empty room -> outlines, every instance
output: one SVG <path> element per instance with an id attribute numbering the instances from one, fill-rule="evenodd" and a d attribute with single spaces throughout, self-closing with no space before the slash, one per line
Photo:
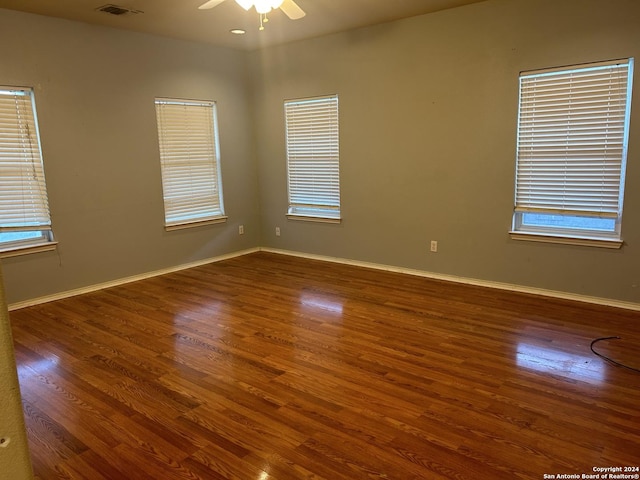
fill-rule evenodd
<path id="1" fill-rule="evenodd" d="M 0 480 L 226 479 L 231 480 L 319 479 L 640 479 L 640 116 L 636 59 L 640 58 L 640 0 L 129 0 L 106 5 L 102 0 L 0 0 L 0 295 Z"/>

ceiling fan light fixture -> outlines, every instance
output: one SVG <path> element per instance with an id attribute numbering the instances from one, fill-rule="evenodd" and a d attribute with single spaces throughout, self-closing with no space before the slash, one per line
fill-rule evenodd
<path id="1" fill-rule="evenodd" d="M 275 3 L 271 0 L 255 0 L 254 2 L 256 11 L 261 14 L 265 14 L 271 11 L 272 7 L 272 3 Z"/>
<path id="2" fill-rule="evenodd" d="M 260 30 L 264 30 L 264 23 L 268 22 L 267 14 L 273 9 L 281 8 L 285 15 L 291 19 L 297 19 L 304 16 L 304 12 L 296 4 L 294 0 L 288 0 L 285 4 L 285 0 L 235 0 L 237 4 L 247 11 L 254 7 L 259 15 L 260 25 Z M 209 0 L 197 8 L 204 9 L 212 8 L 225 0 Z"/>

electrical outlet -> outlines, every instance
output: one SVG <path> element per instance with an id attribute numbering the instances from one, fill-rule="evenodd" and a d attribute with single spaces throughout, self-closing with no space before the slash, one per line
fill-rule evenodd
<path id="1" fill-rule="evenodd" d="M 239 230 L 239 235 L 243 235 L 244 233 L 244 227 L 243 225 L 239 225 L 238 232 Z"/>
<path id="2" fill-rule="evenodd" d="M 280 228 L 281 227 L 276 227 L 275 230 L 276 237 L 277 236 L 279 237 L 281 233 Z"/>
<path id="3" fill-rule="evenodd" d="M 437 252 L 438 248 L 438 243 L 436 240 L 432 240 L 430 243 L 430 251 L 433 252 Z"/>

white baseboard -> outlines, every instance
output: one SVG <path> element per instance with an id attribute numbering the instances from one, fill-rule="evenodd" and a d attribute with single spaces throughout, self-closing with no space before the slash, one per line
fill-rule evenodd
<path id="1" fill-rule="evenodd" d="M 629 310 L 640 311 L 640 304 L 637 303 L 570 293 L 506 283 L 482 280 L 478 279 L 430 272 L 419 270 L 374 263 L 346 259 L 270 248 L 260 248 L 261 251 L 325 261 L 381 270 L 446 281 L 471 285 L 549 297 L 620 308 Z"/>
<path id="2" fill-rule="evenodd" d="M 164 269 L 132 276 L 50 295 L 14 303 L 9 305 L 9 311 L 45 303 L 124 284 L 224 260 L 261 251 L 349 265 L 357 266 L 458 283 L 550 297 L 620 308 L 636 311 L 640 311 L 640 304 L 632 302 L 583 295 L 506 283 L 482 280 L 473 278 L 462 277 L 394 266 L 327 256 L 271 248 L 257 247 Z"/>
<path id="3" fill-rule="evenodd" d="M 27 307 L 41 304 L 99 290 L 158 276 L 204 265 L 260 251 L 260 248 L 253 248 L 218 256 L 163 269 L 118 279 L 111 281 L 45 296 L 32 299 L 20 302 L 13 303 L 8 306 L 9 311 L 16 310 Z"/>

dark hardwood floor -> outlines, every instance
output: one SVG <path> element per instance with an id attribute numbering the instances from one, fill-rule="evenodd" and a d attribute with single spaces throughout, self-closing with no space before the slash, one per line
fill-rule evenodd
<path id="1" fill-rule="evenodd" d="M 17 362 L 33 464 L 38 479 L 328 479 L 541 479 L 560 474 L 594 474 L 594 467 L 640 466 L 640 374 L 600 359 L 590 351 L 590 342 L 597 337 L 621 336 L 595 345 L 597 351 L 640 368 L 640 313 L 573 302 L 505 292 L 262 252 L 113 288 L 11 312 Z"/>

